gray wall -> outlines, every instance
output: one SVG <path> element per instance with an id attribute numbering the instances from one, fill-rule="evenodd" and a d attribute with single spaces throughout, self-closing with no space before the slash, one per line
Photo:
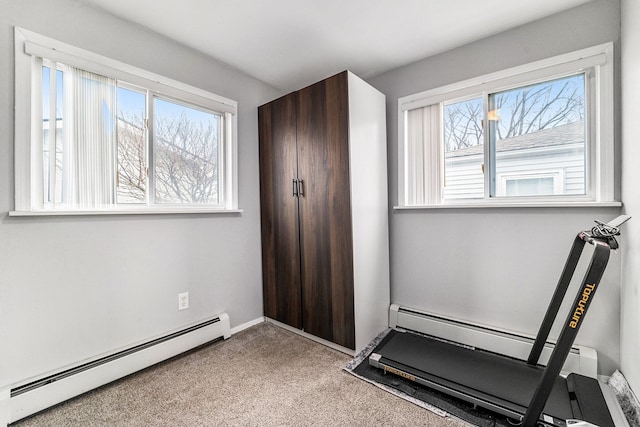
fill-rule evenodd
<path id="1" fill-rule="evenodd" d="M 0 203 L 0 344 L 0 387 L 162 334 L 224 311 L 229 313 L 232 327 L 262 317 L 257 129 L 257 106 L 281 95 L 279 91 L 209 58 L 150 32 L 88 7 L 81 2 L 66 0 L 0 0 Z M 13 26 L 19 26 L 189 84 L 238 101 L 239 203 L 244 212 L 236 215 L 153 215 L 137 216 L 8 218 L 7 214 L 13 207 L 13 131 L 14 69 Z M 177 312 L 177 293 L 190 292 L 190 309 Z"/>
<path id="2" fill-rule="evenodd" d="M 621 371 L 626 377 L 637 396 L 640 396 L 640 334 L 640 185 L 640 169 L 637 162 L 640 157 L 640 129 L 637 124 L 640 113 L 640 55 L 640 25 L 640 3 L 636 0 L 622 0 L 622 85 L 625 89 L 622 93 L 622 167 L 623 171 L 622 192 L 626 214 L 635 216 L 626 229 L 627 236 L 625 242 L 629 248 L 623 253 L 622 272 L 623 283 L 622 296 L 621 357 Z"/>
<path id="3" fill-rule="evenodd" d="M 391 302 L 516 331 L 535 334 L 557 282 L 573 239 L 578 231 L 592 226 L 594 218 L 607 220 L 619 214 L 620 208 L 486 208 L 395 211 L 390 214 L 391 252 Z M 615 42 L 616 55 L 620 48 L 620 8 L 618 0 L 595 0 L 582 6 L 374 77 L 368 81 L 387 95 L 390 203 L 397 204 L 397 101 L 400 97 L 514 66 L 610 41 Z M 613 256 L 595 301 L 577 338 L 577 343 L 594 347 L 599 351 L 599 366 L 602 374 L 609 375 L 618 366 L 620 359 L 620 254 Z"/>
<path id="4" fill-rule="evenodd" d="M 161 334 L 222 311 L 229 312 L 233 327 L 262 316 L 261 290 L 256 107 L 282 93 L 232 69 L 155 34 L 70 0 L 0 0 L 0 205 L 0 342 L 4 351 L 0 352 L 0 387 L 54 369 Z M 13 25 L 20 26 L 239 101 L 239 190 L 242 215 L 195 215 L 46 218 L 9 218 L 6 213 L 13 208 Z M 621 211 L 613 208 L 518 209 L 484 209 L 391 212 L 392 301 L 448 315 L 523 332 L 535 333 L 576 231 L 591 225 L 593 218 L 609 219 Z M 370 79 L 371 83 L 387 95 L 388 111 L 390 203 L 397 203 L 397 97 L 604 42 L 614 41 L 619 52 L 620 13 L 618 0 L 596 0 L 583 6 Z M 631 373 L 632 385 L 640 388 L 640 374 L 633 364 L 638 355 L 638 279 L 637 246 L 631 246 L 614 256 L 577 342 L 599 349 L 602 373 L 609 374 L 622 362 Z M 624 260 L 625 293 L 632 298 L 624 304 L 629 321 L 623 322 L 622 358 L 620 354 L 620 258 Z M 636 185 L 622 190 L 628 212 L 640 201 Z M 191 309 L 177 312 L 177 292 L 190 291 Z M 625 102 L 626 117 L 638 116 L 637 101 Z M 639 49 L 638 30 L 628 25 L 626 30 L 637 42 L 626 50 Z M 624 141 L 637 140 L 637 132 L 628 124 Z M 629 172 L 630 182 L 637 182 L 637 173 Z M 626 153 L 632 150 L 630 142 L 622 146 Z M 633 237 L 637 242 L 639 226 L 635 225 Z M 634 0 L 622 0 L 629 7 Z"/>

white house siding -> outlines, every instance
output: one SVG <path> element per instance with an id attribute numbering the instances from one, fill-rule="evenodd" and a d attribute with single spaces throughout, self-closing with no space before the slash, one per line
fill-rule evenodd
<path id="1" fill-rule="evenodd" d="M 554 177 L 554 195 L 585 195 L 585 160 L 583 122 L 574 123 L 518 137 L 498 141 L 496 157 L 496 192 L 498 196 L 504 195 L 504 179 L 531 178 L 539 177 L 543 178 Z M 484 198 L 484 176 L 483 172 L 484 154 L 482 144 L 461 150 L 450 152 L 445 155 L 445 178 L 444 199 Z"/>
<path id="2" fill-rule="evenodd" d="M 496 182 L 504 176 L 515 177 L 519 175 L 529 176 L 552 174 L 560 181 L 555 195 L 575 195 L 584 194 L 584 151 L 583 144 L 572 144 L 568 146 L 547 147 L 537 150 L 520 150 L 509 152 L 498 153 L 496 168 Z"/>
<path id="3" fill-rule="evenodd" d="M 484 198 L 484 177 L 482 169 L 483 159 L 482 153 L 469 156 L 464 156 L 448 158 L 445 161 L 445 175 L 444 198 L 449 199 Z"/>

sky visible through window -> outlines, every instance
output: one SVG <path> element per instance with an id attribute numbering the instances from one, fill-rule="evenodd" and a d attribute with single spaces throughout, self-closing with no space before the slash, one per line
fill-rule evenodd
<path id="1" fill-rule="evenodd" d="M 146 119 L 146 97 L 145 93 L 119 86 L 117 90 L 118 102 L 117 112 L 119 117 L 128 116 L 135 116 L 141 119 Z M 209 112 L 203 111 L 190 107 L 187 108 L 177 103 L 158 99 L 155 105 L 156 113 L 170 119 L 178 118 L 182 114 L 186 114 L 188 120 L 206 126 L 216 116 Z M 42 116 L 44 121 L 48 121 L 50 113 L 50 67 L 43 65 L 42 72 Z M 63 70 L 57 70 L 56 79 L 56 119 L 62 119 L 64 106 L 63 77 Z M 217 120 L 213 120 L 214 127 L 217 131 Z"/>
<path id="2" fill-rule="evenodd" d="M 146 117 L 146 97 L 144 93 L 128 89 L 119 86 L 117 92 L 118 106 L 117 110 L 118 112 L 118 116 L 122 116 L 123 112 L 127 114 L 135 115 L 143 119 Z"/>
<path id="3" fill-rule="evenodd" d="M 490 95 L 490 113 L 494 116 L 489 118 L 498 124 L 496 129 L 497 139 L 509 138 L 584 120 L 584 109 L 585 81 L 584 74 L 576 75 L 527 86 L 500 92 Z"/>
<path id="4" fill-rule="evenodd" d="M 482 146 L 486 140 L 491 146 L 491 196 L 510 196 L 586 194 L 586 155 L 584 123 L 585 117 L 586 78 L 584 73 L 577 74 L 501 91 L 445 103 L 443 109 L 443 128 L 445 159 L 445 198 L 484 198 L 485 161 Z M 555 176 L 549 181 L 546 176 Z"/>
<path id="5" fill-rule="evenodd" d="M 42 74 L 43 102 L 43 118 L 46 122 L 49 120 L 50 110 L 50 68 L 45 66 L 44 65 Z M 59 94 L 63 94 L 63 73 L 59 69 L 56 74 L 56 92 Z M 56 119 L 61 119 L 63 112 L 63 97 L 59 95 L 56 98 Z"/>
<path id="6" fill-rule="evenodd" d="M 154 101 L 154 169 L 156 173 L 156 201 L 163 203 L 219 203 L 218 181 L 219 144 L 219 124 L 221 115 L 201 110 L 195 107 L 156 97 Z M 175 184 L 189 182 L 189 188 Z"/>
<path id="7" fill-rule="evenodd" d="M 184 106 L 178 103 L 156 97 L 154 107 L 156 117 L 160 117 L 171 120 L 179 119 L 183 114 L 187 120 L 193 124 L 200 126 L 206 127 L 211 124 L 213 127 L 215 133 L 217 133 L 218 115 L 189 106 Z"/>
<path id="8" fill-rule="evenodd" d="M 585 112 L 585 75 L 584 73 L 489 94 L 488 122 L 495 124 L 492 130 L 497 140 L 515 137 L 559 126 L 584 120 Z M 444 104 L 444 124 L 445 148 L 447 152 L 468 148 L 483 143 L 484 120 L 483 97 L 479 96 L 474 98 Z"/>

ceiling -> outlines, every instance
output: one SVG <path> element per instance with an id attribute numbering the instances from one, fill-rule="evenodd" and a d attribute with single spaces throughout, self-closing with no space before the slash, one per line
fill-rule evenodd
<path id="1" fill-rule="evenodd" d="M 309 0 L 81 0 L 86 4 L 100 8 L 123 19 L 143 26 L 221 61 L 285 92 L 298 89 L 347 68 L 365 79 L 381 73 L 588 2 L 587 0 Z"/>

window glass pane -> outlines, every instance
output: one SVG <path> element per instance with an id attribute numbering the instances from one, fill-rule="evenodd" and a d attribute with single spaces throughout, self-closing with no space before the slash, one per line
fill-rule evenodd
<path id="1" fill-rule="evenodd" d="M 470 198 L 484 198 L 484 181 L 483 168 L 484 158 L 482 121 L 484 116 L 482 98 L 475 98 L 470 100 L 445 104 L 443 110 L 444 155 L 445 159 L 444 176 L 444 199 Z"/>
<path id="2" fill-rule="evenodd" d="M 44 203 L 60 203 L 62 200 L 62 192 L 63 180 L 62 176 L 63 148 L 62 134 L 63 130 L 63 71 L 57 70 L 55 74 L 55 84 L 51 79 L 51 67 L 47 66 L 42 66 L 42 106 L 43 128 L 43 177 L 44 199 Z M 55 97 L 54 101 L 55 109 L 54 113 L 55 117 L 51 118 L 51 97 Z M 55 160 L 53 164 L 50 154 L 55 144 Z M 55 174 L 51 173 L 52 168 L 55 168 Z"/>
<path id="3" fill-rule="evenodd" d="M 63 156 L 64 152 L 63 135 L 64 111 L 63 104 L 64 95 L 63 88 L 63 73 L 61 70 L 57 70 L 56 75 L 56 91 L 57 95 L 56 100 L 56 130 L 55 134 L 56 140 L 56 188 L 55 192 L 56 202 L 61 203 L 63 200 Z"/>
<path id="4" fill-rule="evenodd" d="M 43 96 L 42 113 L 45 123 L 48 122 L 50 109 L 49 107 L 50 91 L 50 68 L 47 66 L 42 66 L 42 94 Z"/>
<path id="5" fill-rule="evenodd" d="M 51 194 L 49 182 L 50 178 L 50 156 L 49 154 L 51 145 L 49 140 L 50 118 L 50 68 L 46 66 L 42 66 L 42 96 L 43 136 L 43 177 L 44 203 L 51 202 Z"/>
<path id="6" fill-rule="evenodd" d="M 172 102 L 167 100 L 156 98 L 154 102 L 154 163 L 155 197 L 156 203 L 175 203 L 220 204 L 219 149 L 222 119 L 220 115 Z"/>
<path id="7" fill-rule="evenodd" d="M 237 119 L 237 102 L 153 73 L 26 31 L 15 29 L 16 42 L 22 47 L 15 50 L 15 71 L 27 84 L 19 87 L 15 97 L 16 122 L 15 143 L 15 212 L 21 215 L 27 212 L 49 214 L 57 211 L 103 213 L 165 213 L 167 204 L 174 204 L 170 211 L 198 213 L 237 209 L 236 157 L 235 134 Z M 92 64 L 89 71 L 83 68 L 88 63 Z M 154 91 L 161 84 L 162 92 Z M 188 205 L 200 205 L 197 210 Z"/>
<path id="8" fill-rule="evenodd" d="M 553 177 L 546 177 L 542 178 L 534 178 L 512 179 L 506 181 L 506 195 L 510 196 L 545 195 L 549 195 L 553 194 L 554 188 L 554 181 Z"/>
<path id="9" fill-rule="evenodd" d="M 118 86 L 117 93 L 118 100 L 117 131 L 118 167 L 117 184 L 117 203 L 146 203 L 147 168 L 146 155 L 146 130 L 145 126 L 146 112 L 146 94 Z"/>
<path id="10" fill-rule="evenodd" d="M 496 93 L 489 96 L 489 111 L 488 115 L 495 166 L 494 176 L 521 174 L 538 175 L 555 171 L 561 181 L 551 185 L 533 185 L 533 182 L 501 185 L 492 182 L 492 196 L 585 195 L 586 191 L 585 165 L 586 161 L 585 114 L 585 79 L 584 74 L 577 75 Z"/>

